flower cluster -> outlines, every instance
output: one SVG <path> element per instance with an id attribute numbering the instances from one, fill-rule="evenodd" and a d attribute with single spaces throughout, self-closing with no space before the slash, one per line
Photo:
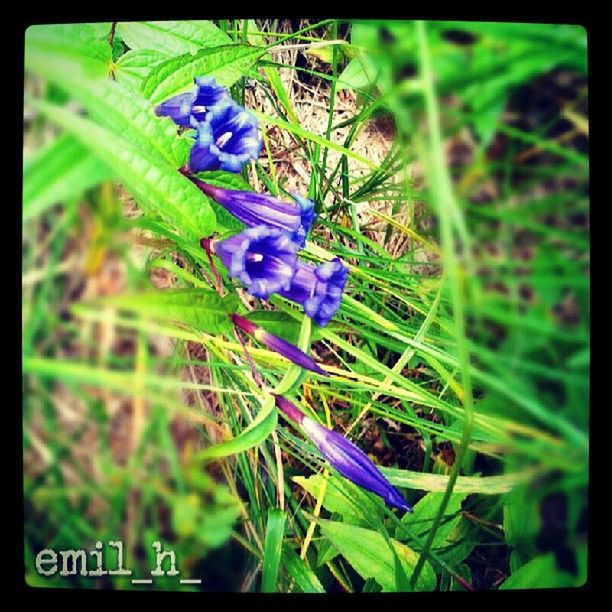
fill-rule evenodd
<path id="1" fill-rule="evenodd" d="M 296 253 L 303 247 L 315 217 L 313 201 L 293 193 L 294 204 L 265 194 L 225 189 L 205 182 L 193 174 L 204 171 L 221 170 L 240 172 L 247 161 L 258 157 L 262 145 L 256 117 L 231 99 L 229 92 L 212 78 L 196 77 L 194 91 L 175 96 L 156 107 L 157 115 L 170 117 L 178 126 L 195 128 L 197 132 L 187 167 L 180 169 L 208 196 L 249 227 L 238 235 L 219 241 L 205 240 L 205 244 L 219 257 L 231 276 L 239 279 L 253 296 L 266 299 L 274 292 L 301 305 L 305 313 L 321 326 L 326 325 L 338 310 L 348 275 L 348 267 L 338 258 L 317 266 L 300 261 Z"/>
<path id="2" fill-rule="evenodd" d="M 196 134 L 188 165 L 180 169 L 199 189 L 247 226 L 246 230 L 222 240 L 201 239 L 202 247 L 219 258 L 231 277 L 239 280 L 251 295 L 263 299 L 278 294 L 302 306 L 305 313 L 321 326 L 327 325 L 339 308 L 347 279 L 349 269 L 338 257 L 317 266 L 299 260 L 298 253 L 304 246 L 315 217 L 313 201 L 293 193 L 294 202 L 289 202 L 267 195 L 221 188 L 196 177 L 196 173 L 214 170 L 240 172 L 248 159 L 257 159 L 262 148 L 256 117 L 233 101 L 227 90 L 210 78 L 195 78 L 195 91 L 175 96 L 156 107 L 156 113 L 173 119 L 179 126 L 195 128 Z M 276 405 L 286 416 L 298 423 L 333 467 L 350 480 L 382 497 L 388 505 L 411 511 L 399 492 L 393 487 L 364 453 L 342 435 L 327 429 L 307 417 L 289 401 L 276 394 Z M 302 367 L 321 375 L 328 375 L 311 357 L 287 341 L 266 331 L 239 314 L 234 314 L 229 317 L 236 327 Z"/>
<path id="3" fill-rule="evenodd" d="M 180 127 L 190 127 L 196 130 L 195 142 L 191 149 L 189 163 L 189 170 L 194 173 L 203 171 L 222 170 L 233 172 L 240 172 L 244 164 L 250 159 L 257 159 L 263 144 L 258 129 L 258 120 L 254 115 L 233 101 L 227 89 L 219 84 L 211 77 L 195 77 L 195 91 L 176 95 L 155 108 L 156 115 L 169 117 Z"/>

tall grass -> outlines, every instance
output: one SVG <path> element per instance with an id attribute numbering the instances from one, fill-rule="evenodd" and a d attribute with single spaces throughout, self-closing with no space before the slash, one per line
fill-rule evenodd
<path id="1" fill-rule="evenodd" d="M 452 22 L 239 21 L 37 26 L 27 31 L 23 252 L 24 469 L 26 580 L 30 585 L 139 589 L 126 577 L 41 576 L 34 565 L 39 550 L 92 549 L 96 541 L 122 540 L 134 577 L 145 577 L 154 565 L 153 540 L 175 550 L 182 578 L 202 578 L 202 585 L 181 585 L 175 577 L 156 578 L 153 589 L 335 592 L 533 588 L 579 585 L 586 580 L 586 492 L 588 484 L 589 324 L 588 135 L 585 32 L 577 26 Z M 210 263 L 197 244 L 198 232 L 235 230 L 238 225 L 177 173 L 190 142 L 150 111 L 169 84 L 160 66 L 174 61 L 175 70 L 209 70 L 220 46 L 228 50 L 212 72 L 260 117 L 265 146 L 260 159 L 239 176 L 207 175 L 219 185 L 286 195 L 296 186 L 315 202 L 319 217 L 305 249 L 313 262 L 341 256 L 351 268 L 341 309 L 330 325 L 320 329 L 285 299 L 249 300 L 224 276 L 224 300 L 212 295 Z M 416 511 L 403 517 L 328 468 L 310 441 L 271 410 L 224 312 L 246 305 L 260 325 L 312 351 L 330 378 L 304 372 L 256 343 L 248 349 L 268 388 L 281 391 L 314 418 L 343 432 L 374 458 Z M 392 132 L 375 163 L 367 142 L 373 125 Z M 188 291 L 200 308 L 159 296 L 169 288 Z M 307 115 L 324 106 L 315 131 Z"/>

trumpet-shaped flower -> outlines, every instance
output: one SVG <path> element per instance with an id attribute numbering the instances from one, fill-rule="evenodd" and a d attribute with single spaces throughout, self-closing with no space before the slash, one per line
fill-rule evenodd
<path id="1" fill-rule="evenodd" d="M 210 243 L 211 251 L 219 257 L 231 276 L 239 279 L 246 287 L 250 294 L 256 297 L 267 299 L 270 294 L 290 287 L 297 266 L 297 253 L 300 248 L 286 232 L 264 226 L 259 226 L 245 230 L 236 235 L 221 241 L 214 241 Z M 205 238 L 202 242 L 204 247 Z"/>
<path id="2" fill-rule="evenodd" d="M 208 184 L 192 176 L 192 181 L 207 195 L 213 199 L 238 219 L 250 227 L 263 225 L 287 231 L 291 234 L 293 240 L 302 246 L 305 244 L 306 236 L 315 218 L 313 202 L 294 193 L 295 204 L 267 195 L 245 191 L 225 189 Z"/>
<path id="3" fill-rule="evenodd" d="M 289 289 L 282 289 L 278 294 L 302 305 L 305 313 L 313 319 L 318 325 L 325 326 L 331 319 L 339 308 L 348 274 L 348 268 L 338 257 L 317 267 L 303 262 L 298 262 L 296 272 Z"/>
<path id="4" fill-rule="evenodd" d="M 195 90 L 174 96 L 165 101 L 156 107 L 155 111 L 158 116 L 167 116 L 180 126 L 187 127 L 197 127 L 198 122 L 204 121 L 207 113 L 220 105 L 229 103 L 231 99 L 227 88 L 219 85 L 213 77 L 197 77 L 194 79 L 196 86 Z"/>
<path id="5" fill-rule="evenodd" d="M 368 456 L 355 445 L 339 433 L 322 426 L 305 415 L 295 406 L 283 397 L 275 395 L 275 401 L 278 408 L 291 419 L 300 425 L 322 454 L 338 472 L 356 484 L 380 496 L 388 505 L 412 512 L 410 507 L 399 492 L 382 474 Z"/>
<path id="6" fill-rule="evenodd" d="M 244 164 L 250 159 L 257 159 L 262 146 L 262 142 L 258 127 L 258 119 L 251 113 L 231 100 L 225 104 L 216 106 L 207 113 L 205 120 L 197 123 L 197 136 L 190 152 L 189 167 L 193 173 L 210 170 L 223 170 L 231 172 L 240 172 Z"/>
<path id="7" fill-rule="evenodd" d="M 291 361 L 304 368 L 324 376 L 328 376 L 328 374 L 318 366 L 314 360 L 296 346 L 277 336 L 268 332 L 249 320 L 237 314 L 233 314 L 229 317 L 235 325 L 261 342 L 266 346 L 272 350 L 279 353 Z"/>

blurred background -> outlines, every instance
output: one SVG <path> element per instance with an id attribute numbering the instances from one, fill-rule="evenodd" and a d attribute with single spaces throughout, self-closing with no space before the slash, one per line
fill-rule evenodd
<path id="1" fill-rule="evenodd" d="M 160 578 L 149 588 L 214 591 L 269 590 L 268 512 L 283 500 L 286 515 L 272 591 L 403 591 L 372 558 L 365 563 L 337 531 L 319 531 L 317 516 L 351 528 L 349 543 L 366 527 L 419 551 L 434 520 L 472 409 L 474 420 L 458 480 L 431 547 L 436 554 L 425 590 L 462 590 L 458 575 L 478 590 L 575 586 L 586 580 L 589 392 L 589 147 L 586 33 L 580 26 L 497 23 L 306 20 L 214 21 L 39 26 L 26 34 L 23 223 L 23 427 L 26 581 L 33 586 L 136 589 L 123 577 L 41 576 L 34 565 L 39 550 L 93 549 L 96 541 L 123 541 L 126 567 L 143 577 L 154 564 L 153 540 L 175 551 L 182 577 L 203 577 L 202 585 L 179 585 L 175 578 Z M 244 429 L 253 406 L 243 379 L 249 367 L 232 333 L 212 333 L 205 322 L 144 308 L 151 291 L 206 286 L 206 262 L 182 247 L 117 177 L 111 162 L 41 111 L 32 100 L 42 100 L 99 123 L 86 96 L 52 62 L 94 55 L 108 66 L 107 77 L 134 92 L 161 62 L 211 46 L 231 43 L 270 46 L 252 65 L 242 67 L 231 89 L 234 99 L 259 112 L 265 148 L 260 159 L 237 178 L 245 187 L 287 198 L 290 192 L 309 194 L 319 215 L 310 243 L 342 257 L 352 266 L 347 298 L 331 326 L 313 333 L 316 360 L 333 368 L 330 383 L 316 377 L 303 384 L 301 401 L 370 454 L 418 511 L 400 521 L 423 539 L 404 536 L 387 510 L 375 509 L 376 525 L 353 515 L 312 477 L 325 468 L 311 444 L 283 420 L 260 448 L 204 465 L 198 452 Z M 300 324 L 288 307 L 259 305 L 238 293 L 267 329 L 296 340 Z M 284 373 L 287 363 L 264 350 L 253 353 L 271 385 Z"/>

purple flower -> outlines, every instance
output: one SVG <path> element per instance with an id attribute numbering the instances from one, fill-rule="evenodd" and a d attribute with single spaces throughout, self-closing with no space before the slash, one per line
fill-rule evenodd
<path id="1" fill-rule="evenodd" d="M 306 416 L 295 406 L 283 397 L 275 395 L 275 401 L 278 408 L 285 414 L 303 428 L 322 454 L 338 472 L 359 486 L 370 491 L 383 498 L 388 505 L 407 511 L 412 512 L 410 507 L 399 492 L 382 474 L 364 452 L 342 435 L 332 430 L 327 429 Z"/>
<path id="2" fill-rule="evenodd" d="M 293 204 L 271 196 L 245 191 L 225 189 L 208 184 L 194 177 L 189 178 L 207 195 L 216 201 L 235 217 L 250 227 L 264 225 L 286 231 L 290 233 L 294 241 L 304 246 L 306 238 L 315 217 L 313 202 L 296 194 L 292 194 L 297 204 Z"/>
<path id="3" fill-rule="evenodd" d="M 158 116 L 168 116 L 177 124 L 184 127 L 197 127 L 197 123 L 204 120 L 209 111 L 220 105 L 228 103 L 231 99 L 227 88 L 219 85 L 213 77 L 197 77 L 194 79 L 196 86 L 195 90 L 172 97 L 156 107 L 155 111 Z"/>
<path id="4" fill-rule="evenodd" d="M 231 172 L 240 172 L 244 164 L 250 159 L 257 159 L 262 146 L 262 142 L 258 127 L 258 119 L 251 113 L 231 100 L 225 104 L 215 107 L 208 112 L 204 121 L 197 123 L 197 135 L 190 153 L 189 167 L 191 171 L 195 173 L 208 170 L 223 170 Z"/>
<path id="5" fill-rule="evenodd" d="M 286 298 L 303 305 L 305 313 L 312 318 L 318 325 L 325 326 L 331 319 L 339 308 L 348 274 L 348 268 L 338 257 L 322 264 L 317 267 L 303 262 L 298 262 L 296 272 L 289 289 L 280 289 L 279 294 Z"/>
<path id="6" fill-rule="evenodd" d="M 290 287 L 296 268 L 299 245 L 291 240 L 290 235 L 283 231 L 262 226 L 247 229 L 240 233 L 224 240 L 210 242 L 210 248 L 221 260 L 223 264 L 228 270 L 230 276 L 238 278 L 247 288 L 250 294 L 267 300 L 270 294 Z M 206 239 L 202 240 L 203 247 Z"/>
<path id="7" fill-rule="evenodd" d="M 254 337 L 270 349 L 279 353 L 291 361 L 304 368 L 324 376 L 328 376 L 328 373 L 321 369 L 312 358 L 297 347 L 281 338 L 268 332 L 239 314 L 232 314 L 230 317 L 233 323 L 238 327 Z"/>

